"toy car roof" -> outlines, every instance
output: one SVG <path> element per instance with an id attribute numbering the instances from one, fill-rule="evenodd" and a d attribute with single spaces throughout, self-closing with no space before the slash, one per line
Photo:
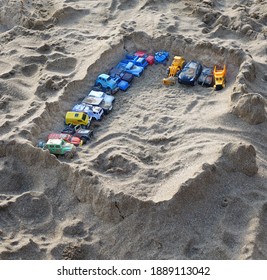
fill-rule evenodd
<path id="1" fill-rule="evenodd" d="M 124 71 L 122 68 L 114 67 L 109 71 L 109 73 L 112 77 L 114 75 L 123 73 Z"/>
<path id="2" fill-rule="evenodd" d="M 86 114 L 83 112 L 69 111 L 66 113 L 66 117 L 71 117 L 69 116 L 73 117 L 71 116 L 79 117 L 77 116 L 82 115 Z"/>
<path id="3" fill-rule="evenodd" d="M 48 139 L 58 139 L 66 137 L 68 137 L 66 136 L 70 134 L 62 133 L 51 133 L 48 135 Z"/>
<path id="4" fill-rule="evenodd" d="M 49 139 L 46 144 L 59 145 L 61 144 L 63 140 L 61 139 Z"/>
<path id="5" fill-rule="evenodd" d="M 91 90 L 88 95 L 88 96 L 92 97 L 101 98 L 106 94 L 104 92 L 100 91 Z"/>
<path id="6" fill-rule="evenodd" d="M 109 75 L 105 74 L 101 74 L 97 77 L 101 77 L 105 79 L 109 78 Z"/>
<path id="7" fill-rule="evenodd" d="M 130 62 L 128 62 L 126 66 L 126 69 L 129 70 L 134 66 L 134 63 Z"/>
<path id="8" fill-rule="evenodd" d="M 100 105 L 100 104 L 103 100 L 103 98 L 101 98 L 90 96 L 88 96 L 84 98 L 82 102 L 87 104 L 96 105 L 96 106 Z"/>
<path id="9" fill-rule="evenodd" d="M 188 62 L 185 67 L 196 68 L 197 68 L 198 64 L 201 64 L 199 62 L 192 60 Z"/>
<path id="10" fill-rule="evenodd" d="M 94 112 L 99 113 L 102 109 L 102 108 L 98 106 L 94 106 L 90 104 L 87 104 L 83 103 L 84 106 L 83 111 L 86 112 L 86 113 L 92 111 L 90 112 L 96 113 Z"/>
<path id="11" fill-rule="evenodd" d="M 146 53 L 146 51 L 137 51 L 135 54 L 136 56 L 143 57 Z"/>
<path id="12" fill-rule="evenodd" d="M 78 104 L 74 105 L 74 107 L 72 109 L 72 111 L 82 112 L 84 110 L 85 104 Z"/>

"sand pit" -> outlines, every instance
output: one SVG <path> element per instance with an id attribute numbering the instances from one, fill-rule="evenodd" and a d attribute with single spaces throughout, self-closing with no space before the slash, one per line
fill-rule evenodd
<path id="1" fill-rule="evenodd" d="M 266 22 L 266 4 L 260 0 L 247 3 L 240 1 L 204 1 L 200 3 L 193 1 L 144 1 L 91 1 L 89 7 L 86 1 L 62 1 L 46 3 L 42 1 L 23 1 L 20 17 L 8 17 L 16 5 L 15 1 L 3 0 L 2 21 L 0 41 L 2 48 L 0 55 L 0 106 L 1 112 L 0 174 L 2 181 L 0 188 L 0 259 L 265 259 L 267 255 L 267 243 L 264 233 L 267 225 L 265 217 L 267 196 L 266 119 Z M 45 139 L 50 132 L 63 130 L 65 113 L 86 96 L 98 74 L 107 71 L 128 53 L 141 49 L 153 53 L 159 50 L 169 50 L 171 59 L 174 55 L 184 56 L 186 60 L 195 59 L 208 66 L 227 64 L 227 87 L 215 93 L 212 88 L 190 87 L 178 84 L 166 88 L 160 81 L 166 76 L 166 67 L 162 64 L 150 66 L 140 78 L 135 78 L 128 92 L 117 92 L 112 112 L 100 122 L 93 121 L 94 137 L 87 145 L 78 148 L 78 154 L 71 160 L 53 156 L 36 146 L 40 139 Z"/>

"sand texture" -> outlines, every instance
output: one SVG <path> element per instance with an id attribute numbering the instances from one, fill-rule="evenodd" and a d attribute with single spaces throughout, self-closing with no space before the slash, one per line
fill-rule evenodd
<path id="1" fill-rule="evenodd" d="M 266 116 L 267 82 L 267 2 L 263 0 L 183 0 L 179 1 L 155 0 L 89 0 L 0 0 L 0 234 L 0 259 L 267 259 L 267 127 Z M 170 63 L 174 55 L 184 56 L 187 61 L 195 59 L 208 66 L 227 64 L 227 84 L 225 89 L 218 91 L 198 85 L 193 87 L 179 84 L 167 87 L 160 82 L 166 75 L 166 66 L 159 64 L 148 67 L 140 78 L 135 78 L 128 92 L 117 92 L 112 112 L 100 122 L 93 122 L 94 136 L 89 143 L 78 148 L 78 154 L 71 160 L 55 156 L 36 146 L 39 140 L 46 139 L 48 134 L 63 130 L 65 113 L 88 94 L 98 74 L 107 72 L 129 53 L 143 49 L 152 54 L 162 49 L 170 52 Z"/>

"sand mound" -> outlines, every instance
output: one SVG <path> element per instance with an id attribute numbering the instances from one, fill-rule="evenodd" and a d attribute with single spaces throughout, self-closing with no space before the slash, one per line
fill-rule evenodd
<path id="1" fill-rule="evenodd" d="M 265 108 L 266 102 L 262 96 L 258 94 L 253 94 L 249 93 L 251 94 L 245 94 L 240 97 L 236 104 L 236 106 L 233 106 L 232 111 L 235 114 L 240 117 L 244 120 L 251 124 L 258 124 L 264 122 L 266 119 L 266 113 Z"/>
<path id="2" fill-rule="evenodd" d="M 1 43 L 0 62 L 0 122 L 0 174 L 1 178 L 0 193 L 0 259 L 263 259 L 267 258 L 266 223 L 266 144 L 266 3 L 262 1 L 216 1 L 121 1 L 91 1 L 89 7 L 87 1 L 22 1 L 0 0 Z M 141 77 L 135 79 L 127 92 L 118 92 L 111 113 L 100 122 L 93 122 L 94 136 L 88 144 L 77 148 L 78 152 L 73 160 L 57 157 L 36 147 L 39 140 L 45 140 L 49 133 L 61 131 L 64 126 L 64 114 L 87 95 L 98 74 L 106 72 L 128 53 L 144 49 L 150 53 L 168 49 L 171 60 L 174 55 L 184 56 L 186 60 L 196 59 L 206 66 L 227 65 L 227 87 L 219 92 L 199 85 L 192 87 L 178 84 L 168 87 L 162 86 L 162 78 L 166 77 L 166 67 L 161 64 L 149 66 Z"/>
<path id="3" fill-rule="evenodd" d="M 253 176 L 257 173 L 258 169 L 256 162 L 256 153 L 255 148 L 251 145 L 235 145 L 231 143 L 230 143 L 223 148 L 223 158 L 222 160 L 223 168 L 230 171 L 239 171 L 249 176 Z"/>
<path id="4" fill-rule="evenodd" d="M 256 234 L 265 222 L 255 223 L 258 213 L 251 206 L 250 201 L 257 203 L 264 201 L 264 197 L 259 189 L 251 189 L 251 180 L 245 175 L 236 176 L 236 169 L 229 169 L 227 165 L 244 166 L 250 162 L 252 166 L 256 166 L 254 160 L 243 157 L 254 148 L 239 144 L 228 143 L 224 148 L 218 160 L 212 164 L 203 164 L 202 170 L 195 174 L 195 176 L 181 184 L 178 192 L 172 199 L 155 204 L 145 203 L 140 210 L 126 218 L 113 229 L 109 230 L 106 237 L 102 242 L 105 244 L 105 253 L 108 258 L 114 258 L 115 251 L 119 259 L 132 258 L 151 258 L 149 259 L 168 258 L 174 254 L 175 258 L 204 259 L 210 256 L 214 259 L 243 258 L 251 258 L 252 249 L 244 250 L 244 248 L 261 241 Z M 243 155 L 233 164 L 230 156 L 237 153 Z M 129 237 L 120 241 L 117 237 L 123 232 Z M 235 187 L 237 178 L 243 189 Z M 263 240 L 262 244 L 265 249 L 267 243 Z M 239 236 L 243 236 L 242 241 Z M 243 173 L 244 169 L 239 171 Z M 100 249 L 103 254 L 104 250 Z"/>

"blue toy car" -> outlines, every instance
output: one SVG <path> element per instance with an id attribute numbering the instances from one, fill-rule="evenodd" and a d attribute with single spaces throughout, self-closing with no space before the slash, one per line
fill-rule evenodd
<path id="1" fill-rule="evenodd" d="M 129 60 L 123 60 L 115 67 L 122 70 L 128 73 L 130 73 L 137 77 L 140 77 L 142 74 L 144 70 L 144 68 L 139 66 L 134 65 L 134 63 L 132 62 L 127 61 Z"/>
<path id="2" fill-rule="evenodd" d="M 163 51 L 158 51 L 160 52 L 156 52 L 155 55 L 155 64 L 161 63 L 162 64 L 166 65 L 169 58 L 169 52 Z"/>
<path id="3" fill-rule="evenodd" d="M 129 83 L 129 85 L 132 81 L 134 77 L 134 75 L 130 73 L 128 73 L 123 70 L 119 68 L 113 67 L 109 72 L 109 74 L 111 78 L 115 78 L 119 77 L 120 79 Z"/>
<path id="4" fill-rule="evenodd" d="M 198 84 L 199 84 L 203 86 L 212 87 L 214 85 L 214 81 L 213 68 L 204 66 L 203 67 L 202 71 L 198 79 Z"/>
<path id="5" fill-rule="evenodd" d="M 79 104 L 76 104 L 72 109 L 72 111 L 77 112 L 83 112 L 87 114 L 88 116 L 93 118 L 97 120 L 101 120 L 102 117 L 104 113 L 103 109 L 100 107 L 90 105 L 83 103 Z"/>
<path id="6" fill-rule="evenodd" d="M 96 86 L 100 86 L 105 92 L 109 94 L 113 94 L 117 92 L 120 89 L 118 83 L 108 75 L 106 74 L 100 74 L 97 79 L 95 83 Z"/>
<path id="7" fill-rule="evenodd" d="M 146 58 L 142 57 L 140 57 L 133 55 L 127 54 L 125 58 L 130 62 L 132 62 L 135 64 L 133 65 L 139 66 L 145 69 L 148 65 L 148 61 L 147 63 Z"/>
<path id="8" fill-rule="evenodd" d="M 178 82 L 182 84 L 185 84 L 194 86 L 197 82 L 197 80 L 201 73 L 202 69 L 202 65 L 197 61 L 193 61 L 193 60 L 186 63 L 186 64 L 178 76 Z"/>
<path id="9" fill-rule="evenodd" d="M 114 77 L 116 78 L 110 78 L 113 79 L 115 81 L 118 86 L 120 90 L 125 91 L 130 87 L 130 85 L 127 81 L 123 80 L 119 77 Z"/>

